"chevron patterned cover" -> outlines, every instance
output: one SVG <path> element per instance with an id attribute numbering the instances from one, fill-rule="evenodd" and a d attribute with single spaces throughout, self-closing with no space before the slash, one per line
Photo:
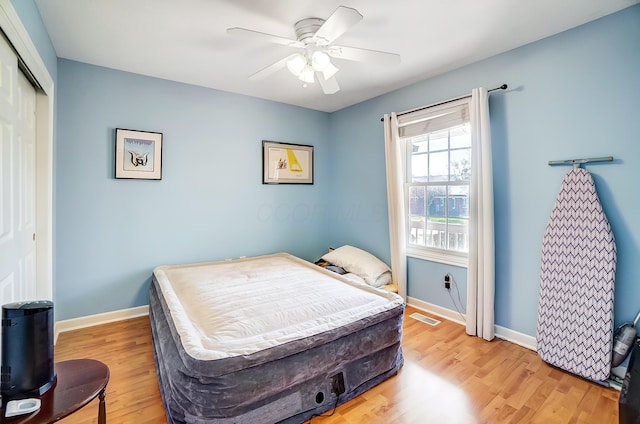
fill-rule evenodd
<path id="1" fill-rule="evenodd" d="M 616 247 L 612 231 L 600 203 L 591 174 L 584 169 L 574 168 L 565 176 L 547 225 L 542 244 L 541 279 L 537 328 L 537 352 L 544 361 L 565 370 L 594 381 L 606 380 L 610 373 L 613 330 L 613 308 L 616 261 Z"/>

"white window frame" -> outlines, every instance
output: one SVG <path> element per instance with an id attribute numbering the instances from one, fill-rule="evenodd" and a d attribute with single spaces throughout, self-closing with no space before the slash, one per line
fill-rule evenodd
<path id="1" fill-rule="evenodd" d="M 411 244 L 411 231 L 410 222 L 411 213 L 409 187 L 414 186 L 431 186 L 435 184 L 423 183 L 411 183 L 411 141 L 414 137 L 450 128 L 469 122 L 468 112 L 470 100 L 466 98 L 456 101 L 414 112 L 398 118 L 399 126 L 405 148 L 406 156 L 404 162 L 404 192 L 405 216 L 406 252 L 407 256 L 447 264 L 462 267 L 467 267 L 469 253 L 445 249 Z M 450 120 L 443 118 L 447 111 L 459 110 L 461 115 Z M 469 181 L 464 184 L 448 181 L 438 185 L 450 186 L 455 185 L 462 185 L 469 186 Z"/>

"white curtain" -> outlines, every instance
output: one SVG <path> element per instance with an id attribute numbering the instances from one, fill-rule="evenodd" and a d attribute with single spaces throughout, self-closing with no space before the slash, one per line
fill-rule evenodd
<path id="1" fill-rule="evenodd" d="M 398 292 L 406 301 L 406 275 L 407 271 L 405 247 L 406 243 L 406 233 L 404 227 L 404 188 L 403 164 L 405 160 L 403 142 L 399 136 L 397 114 L 384 114 L 385 151 L 387 186 L 391 263 L 393 281 L 398 285 Z"/>
<path id="2" fill-rule="evenodd" d="M 493 195 L 491 148 L 491 142 L 488 103 L 488 91 L 484 88 L 477 88 L 472 91 L 470 106 L 470 115 L 472 134 L 472 171 L 470 183 L 470 201 L 469 242 L 466 321 L 466 330 L 468 334 L 477 336 L 491 341 L 495 334 L 494 309 L 495 275 Z"/>

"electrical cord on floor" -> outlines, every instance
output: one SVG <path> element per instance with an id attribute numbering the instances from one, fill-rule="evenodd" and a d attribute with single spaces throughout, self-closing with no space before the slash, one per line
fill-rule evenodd
<path id="1" fill-rule="evenodd" d="M 460 307 L 458 307 L 458 305 L 452 295 L 450 289 L 447 290 L 454 306 L 454 307 L 460 316 L 462 320 L 466 323 L 466 320 L 464 316 L 461 312 L 460 309 L 462 309 L 462 303 L 458 286 L 453 277 L 451 274 L 448 274 L 449 277 L 451 282 L 455 288 L 456 289 L 458 301 L 460 305 Z"/>
<path id="2" fill-rule="evenodd" d="M 337 394 L 336 399 L 334 406 L 332 410 L 329 414 L 315 414 L 310 417 L 308 421 L 308 424 L 312 424 L 312 419 L 316 417 L 331 417 L 335 412 L 337 408 L 339 401 L 340 396 L 338 395 Z"/>

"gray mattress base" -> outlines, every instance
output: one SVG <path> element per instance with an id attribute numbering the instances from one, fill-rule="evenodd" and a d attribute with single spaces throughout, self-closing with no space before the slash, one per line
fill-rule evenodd
<path id="1" fill-rule="evenodd" d="M 403 307 L 379 319 L 371 319 L 363 329 L 339 337 L 334 340 L 292 353 L 282 348 L 286 356 L 274 354 L 273 359 L 225 374 L 208 375 L 185 365 L 184 352 L 179 344 L 175 342 L 176 332 L 171 321 L 165 314 L 166 306 L 162 297 L 158 292 L 155 281 L 150 286 L 150 318 L 156 367 L 163 403 L 169 423 L 219 424 L 244 423 L 300 423 L 328 411 L 360 394 L 396 374 L 403 365 L 403 357 L 400 343 L 403 314 Z M 336 396 L 331 386 L 332 377 L 343 372 L 346 393 Z"/>

